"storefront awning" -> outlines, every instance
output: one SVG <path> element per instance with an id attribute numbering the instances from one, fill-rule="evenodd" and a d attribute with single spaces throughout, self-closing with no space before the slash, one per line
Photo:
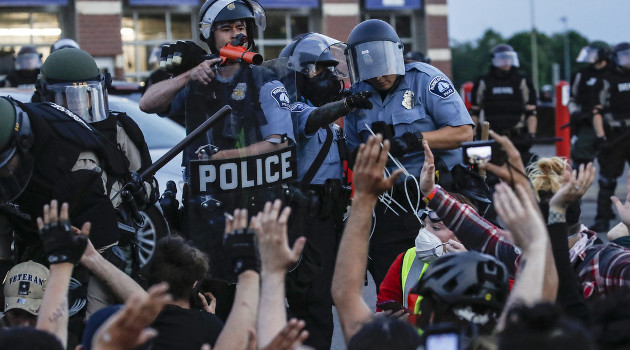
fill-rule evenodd
<path id="1" fill-rule="evenodd" d="M 9 6 L 21 7 L 36 6 L 62 5 L 67 5 L 69 0 L 0 0 L 0 6 L 6 7 Z"/>
<path id="2" fill-rule="evenodd" d="M 185 5 L 196 6 L 199 4 L 199 0 L 129 0 L 129 4 L 133 6 L 174 6 Z"/>
<path id="3" fill-rule="evenodd" d="M 370 10 L 387 9 L 419 9 L 421 6 L 421 0 L 366 0 L 366 8 Z"/>

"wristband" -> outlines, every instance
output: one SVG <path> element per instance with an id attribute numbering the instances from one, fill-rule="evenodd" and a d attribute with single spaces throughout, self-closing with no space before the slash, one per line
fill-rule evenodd
<path id="1" fill-rule="evenodd" d="M 557 223 L 565 223 L 566 221 L 566 215 L 565 213 L 561 213 L 555 210 L 551 209 L 550 208 L 547 223 L 549 225 Z"/>
<path id="2" fill-rule="evenodd" d="M 428 205 L 429 203 L 434 197 L 440 187 L 439 185 L 435 185 L 435 187 L 433 191 L 429 194 L 424 197 L 423 196 L 423 201 Z"/>

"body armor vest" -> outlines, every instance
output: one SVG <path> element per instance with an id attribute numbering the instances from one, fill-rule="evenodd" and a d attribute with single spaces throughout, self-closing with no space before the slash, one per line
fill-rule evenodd
<path id="1" fill-rule="evenodd" d="M 486 88 L 484 92 L 483 108 L 486 121 L 489 121 L 494 130 L 501 130 L 512 129 L 521 119 L 525 103 L 521 89 L 521 84 L 524 78 L 520 73 L 513 69 L 504 77 L 500 77 L 492 71 L 483 78 L 486 84 Z"/>
<path id="2" fill-rule="evenodd" d="M 579 104 L 582 112 L 590 113 L 595 105 L 599 104 L 598 93 L 602 87 L 602 78 L 607 71 L 607 68 L 600 69 L 596 69 L 591 65 L 581 71 L 581 75 L 577 90 L 576 99 L 577 104 Z"/>
<path id="3" fill-rule="evenodd" d="M 622 71 L 619 69 L 615 69 L 611 74 L 607 75 L 607 80 L 610 82 L 609 93 L 608 109 L 615 120 L 621 120 L 630 119 L 630 72 L 626 71 Z"/>

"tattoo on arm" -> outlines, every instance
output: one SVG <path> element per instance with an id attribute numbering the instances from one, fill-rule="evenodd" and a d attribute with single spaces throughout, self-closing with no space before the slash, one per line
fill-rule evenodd
<path id="1" fill-rule="evenodd" d="M 59 319 L 60 318 L 64 316 L 67 316 L 68 312 L 67 294 L 66 293 L 66 297 L 56 309 L 50 317 L 49 315 L 48 321 L 52 323 L 56 323 Z"/>

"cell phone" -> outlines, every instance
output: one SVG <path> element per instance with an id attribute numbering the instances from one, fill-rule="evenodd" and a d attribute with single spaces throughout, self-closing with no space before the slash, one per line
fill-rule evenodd
<path id="1" fill-rule="evenodd" d="M 431 327 L 424 332 L 425 344 L 425 350 L 462 350 L 463 348 L 462 333 L 460 329 L 450 324 L 438 324 L 438 325 Z"/>
<path id="2" fill-rule="evenodd" d="M 498 143 L 494 140 L 486 140 L 480 141 L 464 142 L 461 144 L 464 164 L 472 165 L 476 165 L 488 162 L 498 165 L 504 164 L 507 160 L 507 156 Z"/>
<path id="3" fill-rule="evenodd" d="M 388 300 L 381 302 L 377 303 L 377 307 L 384 311 L 390 311 L 396 312 L 403 309 L 409 314 L 413 314 L 410 310 L 394 300 Z"/>

